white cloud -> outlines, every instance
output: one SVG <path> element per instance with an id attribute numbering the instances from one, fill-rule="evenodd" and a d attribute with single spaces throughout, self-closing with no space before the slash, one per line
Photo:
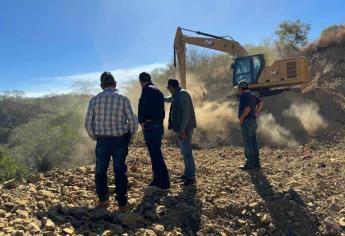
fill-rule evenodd
<path id="1" fill-rule="evenodd" d="M 83 82 L 89 82 L 95 84 L 95 88 L 99 88 L 99 80 L 100 76 L 103 71 L 96 72 L 91 72 L 71 75 L 57 76 L 42 78 L 38 80 L 45 82 L 43 83 L 34 85 L 25 89 L 24 88 L 25 96 L 32 97 L 40 97 L 51 94 L 63 94 L 71 92 L 73 83 L 80 81 Z M 152 64 L 144 65 L 131 68 L 127 68 L 112 70 L 111 71 L 115 78 L 119 83 L 120 88 L 121 84 L 134 79 L 137 79 L 139 74 L 144 71 L 150 72 L 155 69 L 162 68 L 166 67 L 166 63 L 156 63 Z"/>
<path id="2" fill-rule="evenodd" d="M 132 68 L 118 69 L 109 71 L 113 74 L 117 81 L 127 81 L 129 80 L 138 78 L 139 73 L 145 71 L 149 72 L 155 69 L 159 68 L 163 68 L 167 65 L 164 63 L 154 63 L 156 64 L 152 64 L 140 66 Z M 76 82 L 79 81 L 89 81 L 94 82 L 92 81 L 99 83 L 99 78 L 101 74 L 104 71 L 99 71 L 101 72 L 93 72 L 81 74 L 62 76 L 53 77 L 53 79 Z"/>

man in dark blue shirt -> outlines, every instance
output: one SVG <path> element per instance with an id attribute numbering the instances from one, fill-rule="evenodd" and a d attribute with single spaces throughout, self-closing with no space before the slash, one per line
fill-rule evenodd
<path id="1" fill-rule="evenodd" d="M 238 89 L 240 94 L 239 101 L 239 105 L 238 116 L 241 126 L 241 130 L 243 139 L 244 149 L 246 160 L 246 164 L 241 168 L 245 170 L 250 169 L 260 168 L 259 149 L 258 147 L 256 134 L 257 126 L 256 117 L 258 117 L 262 110 L 263 106 L 263 101 L 252 93 L 250 92 L 248 87 L 249 85 L 247 81 L 243 80 L 238 83 Z"/>
<path id="2" fill-rule="evenodd" d="M 139 101 L 138 114 L 138 119 L 141 126 L 143 130 L 145 142 L 147 146 L 150 155 L 152 167 L 153 175 L 152 182 L 148 185 L 158 187 L 165 190 L 170 188 L 169 176 L 166 164 L 164 160 L 163 155 L 161 149 L 161 143 L 164 132 L 163 122 L 165 117 L 164 102 L 164 96 L 162 92 L 152 83 L 150 74 L 143 72 L 139 75 L 139 79 L 142 89 L 142 93 Z"/>

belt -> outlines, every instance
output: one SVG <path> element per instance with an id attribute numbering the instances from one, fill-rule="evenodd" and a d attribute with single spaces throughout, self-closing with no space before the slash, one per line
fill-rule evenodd
<path id="1" fill-rule="evenodd" d="M 97 138 L 124 138 L 125 136 L 126 135 L 118 136 L 104 135 L 96 135 Z"/>

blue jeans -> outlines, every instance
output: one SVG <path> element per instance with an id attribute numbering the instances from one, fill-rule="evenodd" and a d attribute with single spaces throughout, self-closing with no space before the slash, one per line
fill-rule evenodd
<path id="1" fill-rule="evenodd" d="M 186 134 L 187 134 L 187 138 L 185 140 L 181 140 L 179 136 L 181 134 L 178 132 L 176 132 L 177 138 L 179 143 L 181 155 L 183 156 L 184 164 L 185 165 L 184 176 L 187 178 L 194 179 L 195 177 L 195 163 L 192 151 L 192 141 L 193 129 L 187 129 Z"/>
<path id="2" fill-rule="evenodd" d="M 151 160 L 153 176 L 152 185 L 162 188 L 169 188 L 170 186 L 169 176 L 166 164 L 164 160 L 163 155 L 161 149 L 161 143 L 164 132 L 164 129 L 162 125 L 153 125 L 144 129 L 144 136 L 145 142 L 147 146 Z"/>
<path id="3" fill-rule="evenodd" d="M 100 201 L 104 201 L 109 199 L 108 180 L 107 175 L 107 171 L 109 166 L 110 158 L 113 157 L 113 166 L 115 177 L 115 191 L 116 195 L 115 199 L 120 203 L 127 203 L 127 187 L 128 181 L 126 173 L 127 169 L 126 163 L 126 159 L 128 152 L 128 140 L 123 137 L 98 137 L 96 147 L 96 172 L 95 176 L 96 182 L 96 192 Z"/>
<path id="4" fill-rule="evenodd" d="M 255 167 L 260 165 L 259 153 L 259 149 L 258 147 L 256 131 L 257 129 L 257 123 L 255 119 L 245 119 L 242 125 L 241 126 L 241 130 L 243 139 L 244 149 L 246 161 L 246 165 L 249 167 Z"/>

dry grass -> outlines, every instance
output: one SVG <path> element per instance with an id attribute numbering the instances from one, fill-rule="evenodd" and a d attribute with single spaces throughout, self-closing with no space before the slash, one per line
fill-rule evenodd
<path id="1" fill-rule="evenodd" d="M 321 36 L 318 40 L 310 44 L 305 48 L 304 53 L 308 55 L 316 51 L 318 51 L 324 48 L 341 44 L 345 44 L 345 25 L 341 25 L 332 31 L 322 35 Z"/>

